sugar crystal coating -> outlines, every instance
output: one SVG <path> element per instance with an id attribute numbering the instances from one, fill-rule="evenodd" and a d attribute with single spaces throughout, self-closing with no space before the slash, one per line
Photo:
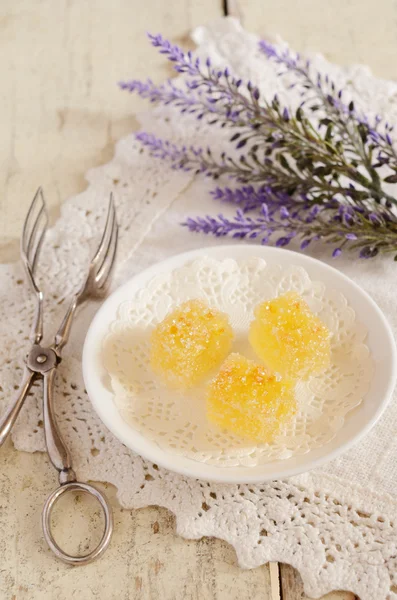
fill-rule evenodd
<path id="1" fill-rule="evenodd" d="M 267 370 L 265 366 L 252 361 L 237 353 L 232 353 L 224 362 L 218 374 L 209 385 L 207 396 L 207 416 L 210 422 L 222 428 L 226 429 L 243 438 L 262 443 L 271 442 L 296 411 L 296 403 L 294 393 L 294 384 L 290 381 L 284 380 Z"/>
<path id="2" fill-rule="evenodd" d="M 187 301 L 168 314 L 162 322 L 158 324 L 152 333 L 151 340 L 151 365 L 154 371 L 161 376 L 165 383 L 171 387 L 185 389 L 192 387 L 227 356 L 232 343 L 233 333 L 227 315 L 216 309 L 210 308 L 204 301 L 196 299 Z"/>
<path id="3" fill-rule="evenodd" d="M 307 379 L 310 375 L 319 373 L 330 365 L 330 332 L 317 316 L 313 314 L 307 304 L 297 292 L 289 292 L 279 297 L 259 304 L 255 310 L 255 318 L 250 325 L 249 339 L 252 346 L 258 355 L 271 370 L 294 379 L 298 378 Z"/>

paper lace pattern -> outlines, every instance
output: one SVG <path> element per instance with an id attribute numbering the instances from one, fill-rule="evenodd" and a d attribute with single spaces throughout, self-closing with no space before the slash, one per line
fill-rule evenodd
<path id="1" fill-rule="evenodd" d="M 235 466 L 247 467 L 306 453 L 310 450 L 324 445 L 333 438 L 343 425 L 346 414 L 359 404 L 369 388 L 373 367 L 368 348 L 363 342 L 366 336 L 365 327 L 357 323 L 354 312 L 342 294 L 326 288 L 321 282 L 312 282 L 303 267 L 291 265 L 287 270 L 276 264 L 272 265 L 259 258 L 237 261 L 202 258 L 189 262 L 183 267 L 157 276 L 120 306 L 117 320 L 113 322 L 103 344 L 103 361 L 110 378 L 114 401 L 123 417 L 130 425 L 168 451 L 202 462 L 224 467 Z M 256 305 L 291 290 L 297 291 L 331 331 L 331 365 L 325 372 L 305 382 L 299 382 L 296 389 L 298 411 L 283 432 L 270 444 L 255 445 L 211 426 L 205 417 L 205 383 L 186 393 L 168 389 L 153 373 L 150 364 L 150 332 L 169 312 L 185 301 L 194 298 L 203 298 L 210 306 L 227 313 L 236 336 L 232 350 L 255 360 L 248 338 L 248 330 Z"/>

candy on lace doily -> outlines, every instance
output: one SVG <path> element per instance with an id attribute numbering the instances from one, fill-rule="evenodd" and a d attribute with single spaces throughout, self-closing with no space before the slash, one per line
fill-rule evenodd
<path id="1" fill-rule="evenodd" d="M 270 369 L 288 377 L 306 379 L 325 370 L 330 364 L 330 332 L 317 316 L 313 314 L 307 304 L 297 292 L 289 292 L 279 297 L 262 303 L 255 308 L 255 319 L 251 322 L 249 337 L 252 346 L 258 355 Z"/>
<path id="2" fill-rule="evenodd" d="M 294 395 L 294 384 L 290 381 L 284 380 L 269 371 L 262 365 L 248 359 L 238 353 L 233 353 L 224 362 L 218 374 L 209 385 L 207 399 L 207 416 L 211 422 L 244 438 L 263 443 L 271 442 L 280 431 L 283 425 L 296 411 L 296 403 Z"/>
<path id="3" fill-rule="evenodd" d="M 167 315 L 163 321 L 156 326 L 151 335 L 151 365 L 154 371 L 171 387 L 186 389 L 194 386 L 205 375 L 220 363 L 229 352 L 233 338 L 233 332 L 227 315 L 216 309 L 211 308 L 202 300 L 195 299 L 185 302 Z"/>
<path id="4" fill-rule="evenodd" d="M 349 411 L 360 404 L 372 381 L 373 359 L 370 351 L 363 343 L 367 330 L 356 321 L 355 314 L 344 296 L 317 281 L 313 281 L 302 267 L 291 265 L 286 269 L 258 257 L 219 260 L 208 256 L 202 256 L 180 267 L 159 273 L 141 289 L 139 282 L 130 290 L 104 340 L 103 359 L 115 403 L 123 418 L 134 428 L 166 450 L 220 467 L 258 465 L 303 454 L 328 443 L 340 430 Z M 265 298 L 275 298 L 289 290 L 298 292 L 327 325 L 332 333 L 332 358 L 330 368 L 306 381 L 299 381 L 296 387 L 297 410 L 277 437 L 271 444 L 254 444 L 228 431 L 215 430 L 206 417 L 206 377 L 187 392 L 162 385 L 150 365 L 150 337 L 152 332 L 168 313 L 193 297 L 201 297 L 210 305 L 227 314 L 235 334 L 232 351 L 256 360 L 248 339 L 249 327 L 254 315 L 254 308 Z"/>

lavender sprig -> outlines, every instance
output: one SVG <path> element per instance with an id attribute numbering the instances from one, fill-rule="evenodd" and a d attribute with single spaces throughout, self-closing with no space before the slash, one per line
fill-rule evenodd
<path id="1" fill-rule="evenodd" d="M 144 98 L 149 98 L 151 102 L 172 103 L 181 108 L 181 112 L 196 113 L 198 119 L 211 115 L 211 125 L 216 123 L 222 126 L 246 126 L 251 127 L 257 122 L 261 109 L 258 103 L 259 95 L 259 90 L 249 82 L 242 86 L 242 80 L 232 77 L 228 68 L 218 69 L 213 67 L 210 58 L 203 65 L 199 58 L 194 58 L 190 51 L 186 53 L 179 47 L 170 43 L 161 36 L 147 34 L 153 46 L 159 48 L 159 52 L 167 57 L 173 64 L 176 71 L 187 76 L 181 87 L 176 87 L 170 80 L 165 84 L 156 87 L 150 79 L 145 82 L 134 80 L 119 83 L 121 89 L 136 92 Z"/>
<path id="2" fill-rule="evenodd" d="M 372 145 L 367 153 L 362 151 L 365 123 L 359 122 L 360 129 L 349 130 L 344 119 L 340 119 L 343 131 L 340 136 L 335 135 L 329 118 L 320 119 L 320 129 L 326 127 L 325 131 L 317 131 L 299 106 L 294 115 L 285 107 L 281 107 L 276 96 L 271 103 L 264 101 L 260 104 L 260 92 L 249 81 L 246 85 L 231 76 L 228 69 L 218 70 L 211 67 L 211 63 L 208 59 L 203 70 L 200 61 L 159 36 L 149 36 L 153 44 L 173 63 L 176 70 L 188 76 L 185 90 L 178 89 L 172 83 L 156 88 L 150 80 L 145 84 L 135 81 L 120 85 L 125 89 L 136 91 L 153 102 L 174 103 L 181 108 L 182 112 L 196 113 L 199 120 L 205 115 L 216 116 L 209 122 L 233 126 L 241 129 L 231 137 L 237 149 L 245 148 L 245 153 L 237 162 L 227 155 L 218 166 L 213 159 L 205 170 L 202 163 L 197 169 L 197 151 L 190 157 L 188 151 L 183 161 L 184 169 L 191 162 L 191 168 L 217 177 L 226 173 L 242 181 L 258 181 L 267 177 L 267 183 L 280 188 L 305 193 L 310 189 L 316 202 L 325 194 L 327 199 L 336 194 L 343 196 L 351 195 L 351 186 L 346 187 L 339 184 L 340 177 L 348 178 L 357 187 L 356 200 L 368 199 L 395 201 L 382 189 L 376 168 L 391 162 L 385 154 L 378 154 L 377 163 L 372 164 Z M 299 60 L 288 53 L 280 54 L 269 44 L 261 44 L 267 55 L 304 78 L 304 87 L 319 93 L 325 104 L 338 114 L 350 113 L 348 108 L 343 108 L 339 91 L 333 101 L 332 94 L 325 93 L 317 76 L 317 85 L 310 79 L 308 62 L 305 66 L 299 65 Z M 385 180 L 390 183 L 397 176 L 395 172 Z M 369 175 L 365 174 L 359 162 L 360 158 Z M 197 96 L 192 93 L 202 86 Z M 330 86 L 335 92 L 335 86 L 331 81 Z M 246 94 L 241 93 L 240 88 L 246 89 Z M 319 107 L 310 105 L 312 111 Z M 340 126 L 333 129 L 342 131 Z"/>
<path id="3" fill-rule="evenodd" d="M 170 81 L 160 86 L 147 82 L 132 81 L 119 84 L 122 88 L 137 93 L 155 103 L 171 104 L 199 119 L 206 118 L 210 124 L 235 129 L 230 141 L 235 150 L 217 156 L 208 148 L 198 148 L 193 145 L 181 147 L 141 131 L 137 136 L 154 157 L 168 160 L 173 168 L 204 174 L 215 179 L 226 176 L 242 184 L 235 189 L 217 187 L 212 194 L 215 200 L 237 205 L 239 210 L 233 220 L 223 216 L 188 219 L 185 224 L 190 230 L 242 238 L 259 238 L 265 244 L 278 235 L 276 245 L 285 246 L 295 237 L 300 238 L 302 250 L 317 238 L 336 245 L 333 255 L 338 256 L 344 247 L 359 250 L 361 256 L 366 257 L 397 250 L 397 217 L 396 200 L 385 187 L 383 183 L 397 183 L 397 156 L 391 137 L 393 128 L 378 117 L 373 122 L 357 110 L 353 101 L 346 98 L 346 90 L 339 89 L 328 76 L 314 71 L 310 62 L 287 50 L 283 51 L 265 41 L 259 44 L 265 55 L 281 67 L 280 75 L 294 77 L 290 87 L 299 87 L 302 102 L 295 110 L 282 105 L 276 95 L 271 101 L 263 98 L 257 86 L 233 76 L 228 68 L 218 69 L 208 59 L 204 62 L 167 41 L 161 35 L 149 36 L 152 44 L 173 63 L 175 70 L 183 75 L 184 80 L 177 85 Z"/>
<path id="4" fill-rule="evenodd" d="M 289 202 L 289 207 L 277 200 L 262 204 L 259 214 L 253 217 L 246 215 L 242 209 L 238 209 L 234 218 L 229 219 L 223 215 L 189 218 L 183 223 L 190 231 L 216 235 L 216 237 L 229 236 L 240 239 L 259 239 L 262 244 L 267 244 L 274 240 L 277 247 L 285 247 L 295 238 L 300 240 L 300 249 L 305 249 L 313 242 L 318 240 L 335 245 L 333 257 L 338 257 L 346 246 L 353 250 L 358 249 L 361 258 L 372 258 L 378 254 L 396 251 L 397 219 L 391 218 L 387 211 L 375 213 L 351 206 L 342 206 L 337 202 L 331 202 L 326 205 L 311 205 L 303 200 L 299 203 Z"/>
<path id="5" fill-rule="evenodd" d="M 294 54 L 288 49 L 281 51 L 265 40 L 260 40 L 259 45 L 260 49 L 266 56 L 284 68 L 280 75 L 293 75 L 301 83 L 300 94 L 303 99 L 301 105 L 305 105 L 312 111 L 316 111 L 321 108 L 327 113 L 328 118 L 320 119 L 320 125 L 332 126 L 338 130 L 339 134 L 344 141 L 346 151 L 362 160 L 362 165 L 368 172 L 375 184 L 379 186 L 379 178 L 375 169 L 387 164 L 395 172 L 384 180 L 391 183 L 397 183 L 397 154 L 392 142 L 391 133 L 394 128 L 387 122 L 383 124 L 383 131 L 381 127 L 383 121 L 379 114 L 372 123 L 369 118 L 356 109 L 352 99 L 347 105 L 344 101 L 344 90 L 338 88 L 329 77 L 318 72 L 312 73 L 310 60 L 305 60 L 298 54 Z M 374 148 L 376 147 L 376 160 L 372 161 Z M 296 81 L 289 86 L 296 87 Z"/>
<path id="6" fill-rule="evenodd" d="M 133 80 L 125 82 L 119 82 L 120 89 L 138 93 L 142 98 L 147 99 L 153 103 L 158 103 L 160 102 L 166 105 L 173 103 L 178 106 L 182 106 L 185 108 L 198 105 L 202 102 L 201 98 L 197 97 L 190 93 L 188 94 L 174 84 L 172 80 L 168 80 L 165 84 L 158 86 L 155 85 L 151 79 L 147 79 L 146 83 L 139 80 Z M 205 107 L 210 109 L 210 105 L 206 103 Z"/>
<path id="7" fill-rule="evenodd" d="M 275 190 L 284 191 L 290 194 L 305 194 L 315 203 L 326 201 L 337 196 L 360 203 L 374 198 L 378 201 L 383 198 L 391 202 L 396 200 L 384 192 L 380 193 L 376 190 L 365 189 L 366 184 L 370 188 L 371 184 L 365 178 L 356 168 L 351 167 L 351 176 L 354 183 L 341 184 L 337 165 L 333 171 L 331 165 L 322 163 L 328 158 L 319 158 L 317 163 L 303 155 L 304 151 L 301 146 L 297 146 L 297 154 L 290 149 L 294 163 L 284 152 L 284 146 L 281 142 L 272 144 L 276 154 L 272 157 L 264 155 L 261 159 L 258 155 L 258 149 L 256 145 L 252 146 L 247 153 L 235 158 L 224 153 L 219 157 L 215 157 L 209 148 L 205 149 L 185 146 L 178 148 L 173 144 L 171 152 L 164 151 L 160 157 L 170 160 L 172 167 L 204 174 L 215 179 L 225 175 L 244 183 L 262 182 Z M 150 148 L 153 156 L 158 157 L 158 148 L 163 142 L 151 134 L 140 132 L 137 136 L 142 143 Z M 242 148 L 247 140 L 243 139 L 237 145 L 238 150 Z M 236 133 L 232 138 L 233 142 L 241 135 Z"/>
<path id="8" fill-rule="evenodd" d="M 245 213 L 261 209 L 265 203 L 269 211 L 277 210 L 281 207 L 290 208 L 293 212 L 301 210 L 302 206 L 306 208 L 312 205 L 304 195 L 300 199 L 294 198 L 283 192 L 273 190 L 271 187 L 264 185 L 257 187 L 250 185 L 240 188 L 232 189 L 228 187 L 224 188 L 218 187 L 210 193 L 214 199 L 223 202 L 236 205 Z"/>

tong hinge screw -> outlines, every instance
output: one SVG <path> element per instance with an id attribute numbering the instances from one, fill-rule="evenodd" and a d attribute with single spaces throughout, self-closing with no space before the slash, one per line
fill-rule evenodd
<path id="1" fill-rule="evenodd" d="M 37 363 L 42 364 L 46 362 L 47 358 L 47 356 L 43 354 L 42 354 L 38 356 L 37 357 L 36 359 Z"/>

